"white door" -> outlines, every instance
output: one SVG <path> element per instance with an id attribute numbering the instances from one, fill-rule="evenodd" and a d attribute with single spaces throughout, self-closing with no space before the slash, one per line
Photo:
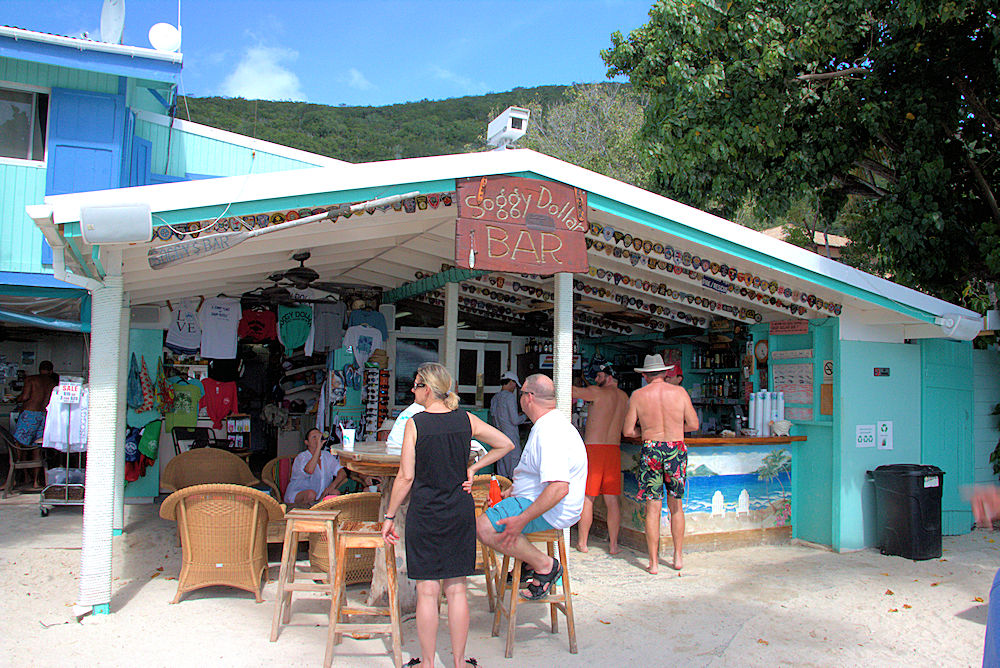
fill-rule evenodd
<path id="1" fill-rule="evenodd" d="M 500 390 L 500 375 L 508 369 L 508 359 L 509 347 L 507 343 L 497 343 L 466 341 L 457 341 L 458 353 L 458 392 L 462 406 L 488 408 L 490 400 L 495 393 Z"/>

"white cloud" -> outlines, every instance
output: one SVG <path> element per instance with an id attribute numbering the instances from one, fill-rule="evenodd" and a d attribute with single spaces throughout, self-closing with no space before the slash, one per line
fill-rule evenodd
<path id="1" fill-rule="evenodd" d="M 457 74 L 449 70 L 436 65 L 430 65 L 430 71 L 432 76 L 438 79 L 449 82 L 457 86 L 460 90 L 466 94 L 480 94 L 485 93 L 488 89 L 487 84 L 481 81 L 474 81 L 466 77 Z"/>
<path id="2" fill-rule="evenodd" d="M 374 85 L 364 76 L 364 74 L 355 68 L 351 68 L 348 73 L 347 77 L 342 79 L 342 81 L 352 88 L 363 91 L 373 89 Z"/>
<path id="3" fill-rule="evenodd" d="M 272 47 L 256 46 L 247 49 L 243 57 L 234 70 L 222 83 L 222 95 L 252 99 L 284 100 L 303 101 L 307 99 L 302 89 L 298 76 L 283 64 L 295 61 L 299 55 L 297 51 Z"/>

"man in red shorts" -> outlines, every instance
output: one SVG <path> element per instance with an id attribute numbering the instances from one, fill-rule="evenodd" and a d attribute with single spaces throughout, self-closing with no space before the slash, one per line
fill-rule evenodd
<path id="1" fill-rule="evenodd" d="M 664 364 L 661 355 L 646 355 L 643 367 L 634 369 L 643 375 L 648 385 L 634 391 L 630 399 L 624 422 L 623 435 L 633 437 L 641 436 L 643 443 L 640 459 L 639 486 L 638 498 L 646 500 L 646 537 L 649 560 L 648 572 L 655 575 L 658 571 L 659 534 L 664 486 L 666 489 L 674 552 L 673 569 L 682 569 L 682 546 L 685 527 L 682 500 L 686 479 L 687 449 L 683 440 L 685 432 L 698 430 L 699 422 L 688 393 L 680 386 L 667 383 L 664 378 L 670 367 Z"/>
<path id="2" fill-rule="evenodd" d="M 623 424 L 628 403 L 628 396 L 619 388 L 614 368 L 609 364 L 601 366 L 595 377 L 595 384 L 587 387 L 572 387 L 572 399 L 581 399 L 591 404 L 588 411 L 584 437 L 588 461 L 588 471 L 583 510 L 578 525 L 577 549 L 582 552 L 588 552 L 587 542 L 593 518 L 593 503 L 598 495 L 603 495 L 607 509 L 607 524 L 609 536 L 609 552 L 614 555 L 619 551 L 618 540 L 621 513 L 619 499 L 622 489 L 620 445 Z"/>

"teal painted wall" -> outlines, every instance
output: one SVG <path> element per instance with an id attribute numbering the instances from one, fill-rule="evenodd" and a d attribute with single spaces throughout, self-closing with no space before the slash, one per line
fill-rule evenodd
<path id="1" fill-rule="evenodd" d="M 841 341 L 839 362 L 834 373 L 840 378 L 839 391 L 835 389 L 835 402 L 839 401 L 840 434 L 836 444 L 835 473 L 840 490 L 835 499 L 833 547 L 839 550 L 851 550 L 874 546 L 876 542 L 876 513 L 873 484 L 867 481 L 866 472 L 882 464 L 921 463 L 921 350 L 920 345 Z M 876 424 L 884 419 L 893 421 L 894 450 L 856 447 L 856 424 Z M 891 369 L 889 377 L 874 377 L 875 367 Z"/>
<path id="2" fill-rule="evenodd" d="M 921 374 L 921 410 L 924 418 L 921 424 L 921 463 L 936 466 L 943 470 L 941 531 L 945 535 L 961 535 L 969 532 L 973 521 L 970 505 L 963 497 L 962 490 L 974 481 L 974 443 L 973 439 L 974 381 L 972 346 L 971 342 L 932 339 L 919 341 L 922 353 Z"/>
<path id="3" fill-rule="evenodd" d="M 0 271 L 40 273 L 44 271 L 41 261 L 42 234 L 25 212 L 25 205 L 42 203 L 45 189 L 45 166 L 30 166 L 22 164 L 0 164 Z"/>
<path id="4" fill-rule="evenodd" d="M 974 394 L 973 457 L 974 482 L 978 484 L 994 484 L 998 482 L 998 476 L 994 474 L 989 458 L 1000 439 L 1000 417 L 992 414 L 992 410 L 1000 401 L 1000 351 L 992 350 L 972 350 L 974 380 L 973 389 Z"/>
<path id="5" fill-rule="evenodd" d="M 0 81 L 28 84 L 43 87 L 54 87 L 78 89 L 113 94 L 118 93 L 118 77 L 113 75 L 59 67 L 7 58 L 9 59 L 0 59 Z"/>
<path id="6" fill-rule="evenodd" d="M 317 166 L 304 162 L 270 154 L 258 150 L 252 159 L 253 149 L 210 138 L 183 132 L 137 118 L 135 126 L 135 135 L 152 142 L 152 169 L 153 173 L 183 176 L 187 173 L 204 174 L 219 176 L 236 176 L 251 173 L 264 173 Z M 167 151 L 169 138 L 169 166 Z"/>

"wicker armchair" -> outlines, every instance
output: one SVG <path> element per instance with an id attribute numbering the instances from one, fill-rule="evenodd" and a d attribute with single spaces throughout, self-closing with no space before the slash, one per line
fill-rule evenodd
<path id="1" fill-rule="evenodd" d="M 291 469 L 291 464 L 294 460 L 294 456 L 287 456 L 272 459 L 265 464 L 261 472 L 261 481 L 269 487 L 271 491 L 271 495 L 280 503 L 284 503 L 284 486 L 281 485 L 280 474 L 280 468 L 282 460 L 288 460 L 289 473 Z"/>
<path id="2" fill-rule="evenodd" d="M 380 517 L 380 509 L 381 497 L 380 493 L 363 492 L 343 495 L 322 501 L 312 506 L 311 510 L 341 510 L 338 522 L 347 520 L 378 521 Z M 349 549 L 346 554 L 347 558 L 345 584 L 352 584 L 371 581 L 374 566 L 375 552 L 369 549 Z M 329 562 L 326 536 L 321 537 L 317 534 L 310 534 L 309 547 L 309 557 L 312 570 L 325 573 L 329 573 Z"/>
<path id="3" fill-rule="evenodd" d="M 219 483 L 227 484 L 251 486 L 260 482 L 252 474 L 247 464 L 239 457 L 227 451 L 215 448 L 206 447 L 183 452 L 170 460 L 161 472 L 160 487 L 169 491 L 175 491 L 196 485 Z"/>
<path id="4" fill-rule="evenodd" d="M 39 446 L 35 445 L 26 446 L 19 443 L 7 429 L 0 427 L 0 444 L 5 445 L 8 452 L 9 466 L 7 477 L 0 498 L 7 498 L 13 488 L 16 471 L 21 470 L 41 469 L 44 477 L 46 465 Z"/>
<path id="5" fill-rule="evenodd" d="M 205 484 L 187 487 L 168 496 L 160 508 L 160 517 L 177 522 L 182 545 L 182 561 L 177 591 L 172 603 L 177 603 L 185 592 L 209 586 L 225 585 L 253 592 L 257 602 L 261 603 L 261 579 L 267 568 L 267 522 L 283 519 L 282 507 L 266 493 L 245 486 L 228 484 Z"/>

